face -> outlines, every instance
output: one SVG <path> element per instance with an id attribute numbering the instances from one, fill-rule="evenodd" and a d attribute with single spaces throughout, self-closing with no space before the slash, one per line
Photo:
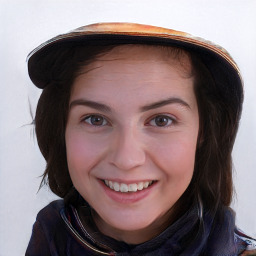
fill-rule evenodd
<path id="1" fill-rule="evenodd" d="M 199 124 L 198 109 L 193 87 L 193 77 L 187 75 L 191 68 L 188 58 L 182 57 L 182 67 L 179 61 L 165 59 L 166 53 L 156 47 L 134 46 L 118 46 L 83 69 L 81 74 L 75 80 L 71 91 L 69 115 L 65 135 L 68 167 L 72 181 L 77 190 L 95 211 L 95 221 L 102 232 L 117 239 L 131 242 L 126 234 L 138 234 L 144 230 L 144 236 L 140 235 L 144 240 L 166 227 L 167 220 L 171 217 L 171 209 L 187 188 L 191 180 L 193 174 Z"/>

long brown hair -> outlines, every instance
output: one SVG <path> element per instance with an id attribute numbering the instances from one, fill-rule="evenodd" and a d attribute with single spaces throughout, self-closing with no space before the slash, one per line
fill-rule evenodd
<path id="1" fill-rule="evenodd" d="M 221 205 L 228 206 L 231 202 L 233 189 L 232 174 L 232 159 L 231 154 L 237 131 L 240 116 L 242 96 L 230 97 L 229 89 L 225 85 L 225 79 L 222 84 L 217 84 L 207 68 L 207 63 L 202 63 L 200 56 L 182 49 L 174 47 L 168 47 L 172 53 L 172 58 L 178 58 L 185 53 L 189 56 L 193 67 L 192 75 L 195 79 L 194 88 L 198 104 L 200 120 L 200 128 L 195 163 L 194 174 L 191 183 L 185 192 L 175 205 L 177 215 L 184 209 L 184 205 L 191 204 L 200 198 L 204 206 L 208 209 L 216 210 Z M 68 170 L 65 145 L 65 130 L 68 113 L 68 106 L 72 84 L 80 69 L 94 60 L 98 56 L 107 52 L 116 46 L 77 46 L 63 47 L 59 46 L 46 56 L 42 56 L 40 62 L 42 66 L 46 60 L 47 66 L 53 55 L 55 55 L 54 60 L 48 68 L 51 70 L 48 84 L 42 93 L 38 103 L 35 120 L 37 140 L 41 151 L 47 163 L 41 185 L 48 182 L 52 191 L 57 195 L 61 197 L 65 197 L 73 186 Z M 225 70 L 220 70 L 220 72 L 225 72 Z"/>

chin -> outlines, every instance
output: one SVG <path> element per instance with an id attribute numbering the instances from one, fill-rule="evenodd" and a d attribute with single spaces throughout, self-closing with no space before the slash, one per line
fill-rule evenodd
<path id="1" fill-rule="evenodd" d="M 103 222 L 107 223 L 107 225 L 116 229 L 124 231 L 136 231 L 145 229 L 150 226 L 154 224 L 159 219 L 159 215 L 148 215 L 148 210 L 145 214 L 144 210 L 143 213 L 137 212 L 131 211 L 133 210 L 130 210 L 126 211 L 116 211 L 118 212 L 114 214 L 112 213 L 107 214 L 109 215 L 103 214 L 101 218 Z"/>
<path id="2" fill-rule="evenodd" d="M 115 220 L 115 221 L 111 223 L 114 228 L 125 231 L 136 231 L 145 229 L 152 224 L 153 221 L 145 221 L 145 219 L 144 217 L 142 222 L 142 218 L 139 218 L 135 220 L 134 219 L 130 220 L 132 219 L 127 220 L 127 218 L 125 221 L 120 219 L 121 220 Z"/>

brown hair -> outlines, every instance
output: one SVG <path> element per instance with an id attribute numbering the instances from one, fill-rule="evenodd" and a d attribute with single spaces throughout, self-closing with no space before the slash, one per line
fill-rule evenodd
<path id="1" fill-rule="evenodd" d="M 232 186 L 232 159 L 231 154 L 238 126 L 241 109 L 240 110 L 241 97 L 230 97 L 224 79 L 221 85 L 217 84 L 207 68 L 207 63 L 202 63 L 199 56 L 193 53 L 187 52 L 180 48 L 170 47 L 173 58 L 178 58 L 186 53 L 191 60 L 193 69 L 192 74 L 195 78 L 195 92 L 199 109 L 200 123 L 200 129 L 196 157 L 194 174 L 191 183 L 185 192 L 175 205 L 176 212 L 181 213 L 185 206 L 197 200 L 201 200 L 204 206 L 209 209 L 215 210 L 222 205 L 228 206 L 231 202 L 233 189 Z M 107 52 L 116 46 L 78 46 L 64 47 L 58 46 L 58 49 L 52 49 L 52 53 L 47 55 L 48 57 L 42 56 L 41 65 L 45 62 L 51 70 L 48 84 L 43 91 L 38 103 L 35 120 L 37 140 L 41 151 L 46 161 L 47 165 L 43 177 L 41 185 L 48 182 L 51 189 L 54 193 L 61 197 L 65 197 L 73 186 L 69 173 L 67 165 L 65 143 L 65 130 L 68 113 L 68 106 L 72 84 L 80 69 L 91 62 L 98 56 Z"/>

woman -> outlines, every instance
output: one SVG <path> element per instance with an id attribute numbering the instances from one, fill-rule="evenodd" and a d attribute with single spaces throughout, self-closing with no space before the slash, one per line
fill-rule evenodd
<path id="1" fill-rule="evenodd" d="M 36 86 L 43 89 L 38 105 L 35 121 L 37 138 L 40 149 L 47 162 L 43 182 L 48 181 L 52 192 L 65 199 L 51 203 L 38 214 L 26 255 L 234 255 L 254 253 L 255 241 L 244 235 L 235 227 L 234 214 L 229 207 L 232 197 L 232 161 L 231 154 L 240 118 L 243 98 L 242 83 L 238 67 L 228 53 L 222 48 L 202 39 L 181 32 L 144 25 L 121 23 L 107 23 L 86 26 L 52 39 L 40 46 L 31 53 L 28 60 L 29 75 Z"/>

